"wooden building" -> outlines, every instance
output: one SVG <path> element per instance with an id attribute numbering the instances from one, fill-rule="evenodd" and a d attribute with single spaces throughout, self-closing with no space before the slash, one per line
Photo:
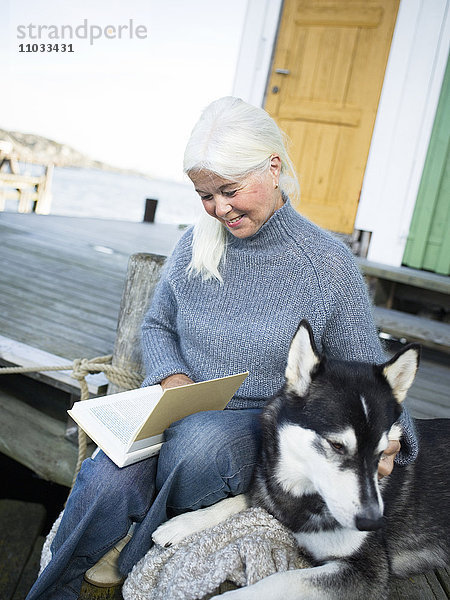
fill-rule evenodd
<path id="1" fill-rule="evenodd" d="M 349 233 L 356 229 L 366 238 L 369 260 L 397 267 L 402 264 L 446 275 L 450 274 L 450 204 L 448 159 L 450 125 L 449 72 L 446 68 L 450 41 L 450 1 L 444 0 L 249 0 L 233 94 L 266 108 L 290 137 L 292 155 L 300 177 L 301 193 L 300 210 L 314 221 L 334 231 Z"/>

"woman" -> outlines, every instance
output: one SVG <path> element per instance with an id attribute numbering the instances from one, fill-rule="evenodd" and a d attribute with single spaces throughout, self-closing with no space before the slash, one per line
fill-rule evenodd
<path id="1" fill-rule="evenodd" d="M 173 514 L 205 506 L 248 489 L 258 450 L 259 436 L 258 415 L 263 404 L 282 387 L 289 343 L 301 319 L 306 317 L 312 326 L 319 350 L 346 359 L 383 362 L 384 358 L 373 322 L 365 287 L 350 252 L 335 239 L 296 213 L 288 197 L 296 194 L 298 184 L 280 130 L 266 112 L 235 98 L 224 98 L 209 105 L 195 127 L 186 148 L 184 167 L 200 197 L 205 211 L 198 224 L 182 237 L 166 266 L 143 326 L 143 355 L 148 374 L 143 386 L 159 383 L 166 388 L 247 370 L 251 373 L 224 411 L 204 412 L 179 421 L 169 428 L 159 458 L 154 457 L 120 470 L 102 453 L 84 462 L 52 547 L 53 558 L 30 592 L 27 600 L 76 598 L 85 572 L 126 534 L 132 522 L 138 523 L 133 536 L 120 555 L 118 568 L 125 575 L 151 545 L 151 535 L 158 525 Z M 405 412 L 402 417 L 404 436 L 400 453 L 398 442 L 389 446 L 379 474 L 389 473 L 394 459 L 402 465 L 416 458 L 417 445 L 410 419 Z"/>

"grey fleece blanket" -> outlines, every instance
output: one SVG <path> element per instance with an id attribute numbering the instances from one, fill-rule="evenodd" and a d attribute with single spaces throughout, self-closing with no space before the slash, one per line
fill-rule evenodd
<path id="1" fill-rule="evenodd" d="M 167 548 L 155 546 L 136 564 L 125 582 L 123 589 L 124 600 L 193 600 L 200 599 L 217 589 L 222 582 L 229 580 L 239 586 L 250 585 L 276 572 L 302 568 L 309 566 L 305 559 L 301 554 L 294 538 L 288 530 L 264 510 L 259 508 L 251 508 L 229 518 L 222 523 L 212 528 L 185 538 L 180 544 Z"/>
<path id="2" fill-rule="evenodd" d="M 185 538 L 182 542 L 169 548 L 164 548 L 154 545 L 134 567 L 125 581 L 122 592 L 125 600 L 197 600 L 214 591 L 225 581 L 230 581 L 239 586 L 250 585 L 276 572 L 309 567 L 308 563 L 301 553 L 291 532 L 262 508 L 251 508 L 229 518 L 222 523 L 212 528 Z M 45 542 L 41 559 L 41 571 L 51 558 L 50 545 L 59 524 L 59 519 L 54 525 Z"/>

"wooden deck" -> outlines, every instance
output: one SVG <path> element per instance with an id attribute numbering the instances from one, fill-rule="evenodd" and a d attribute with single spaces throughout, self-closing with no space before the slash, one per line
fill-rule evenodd
<path id="1" fill-rule="evenodd" d="M 80 218 L 2 213 L 0 219 L 0 335 L 35 348 L 69 359 L 110 354 L 113 348 L 119 307 L 129 256 L 136 252 L 151 252 L 167 255 L 183 232 L 177 226 Z M 424 351 L 419 373 L 408 398 L 408 404 L 413 414 L 419 417 L 450 417 L 450 368 L 448 356 Z"/>
<path id="2" fill-rule="evenodd" d="M 0 335 L 67 359 L 108 354 L 112 352 L 120 301 L 129 256 L 136 252 L 151 252 L 167 255 L 182 233 L 177 227 L 151 224 L 6 213 L 1 213 L 0 221 Z M 42 507 L 4 500 L 0 507 L 0 598 L 7 600 L 22 600 L 37 571 L 37 559 L 42 542 Z M 450 416 L 450 368 L 447 356 L 425 351 L 419 373 L 407 400 L 411 412 L 418 417 Z M 448 572 L 442 571 L 437 575 L 433 573 L 394 583 L 390 600 L 427 600 L 448 598 Z M 49 447 L 58 443 L 58 456 L 64 458 L 63 478 L 69 477 L 75 456 L 73 448 L 65 455 L 61 443 L 64 433 L 64 423 L 55 418 L 47 434 Z M 22 405 L 14 390 L 0 392 L 2 416 L 14 405 L 14 414 L 11 419 L 22 419 Z M 36 407 L 32 407 L 34 430 L 40 426 Z M 24 412 L 23 421 L 30 415 Z"/>
<path id="3" fill-rule="evenodd" d="M 0 599 L 5 600 L 24 600 L 36 578 L 39 568 L 40 555 L 45 538 L 42 534 L 42 524 L 45 518 L 45 510 L 42 505 L 34 503 L 27 503 L 15 500 L 0 500 Z M 445 600 L 449 599 L 450 584 L 449 569 L 441 570 L 411 577 L 407 579 L 394 579 L 391 583 L 391 592 L 388 600 Z M 120 600 L 122 596 L 119 588 L 102 589 L 84 584 L 79 600 Z"/>
<path id="4" fill-rule="evenodd" d="M 1 213 L 0 218 L 0 261 L 2 266 L 0 276 L 0 334 L 65 358 L 89 357 L 107 354 L 112 351 L 119 307 L 129 255 L 136 252 L 150 252 L 167 255 L 183 232 L 175 226 L 80 218 Z"/>
<path id="5" fill-rule="evenodd" d="M 29 214 L 1 213 L 0 219 L 0 364 L 8 362 L 9 354 L 20 354 L 25 360 L 16 364 L 26 364 L 30 356 L 36 357 L 36 364 L 55 364 L 55 355 L 64 363 L 76 358 L 89 358 L 112 353 L 116 332 L 117 319 L 129 256 L 137 252 L 150 252 L 167 255 L 183 232 L 177 226 Z M 66 410 L 74 399 L 74 386 L 79 385 L 70 376 L 70 371 L 48 374 L 32 374 L 33 381 L 22 377 L 19 387 L 12 385 L 7 377 L 0 378 L 0 407 L 3 417 L 0 432 L 0 451 L 29 467 L 42 477 L 69 486 L 76 460 L 76 448 L 66 440 Z M 408 396 L 407 405 L 414 416 L 425 418 L 434 417 L 450 417 L 450 367 L 447 355 L 425 349 L 418 375 Z M 90 376 L 92 382 L 91 393 L 105 393 L 106 378 L 102 374 Z M 38 382 L 50 383 L 62 393 L 52 402 L 50 390 L 40 390 Z M 14 433 L 18 429 L 24 432 L 20 440 Z M 48 398 L 48 406 L 43 406 L 43 398 Z"/>

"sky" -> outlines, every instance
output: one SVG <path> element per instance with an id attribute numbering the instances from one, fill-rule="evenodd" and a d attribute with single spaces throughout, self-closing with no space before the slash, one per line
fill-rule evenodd
<path id="1" fill-rule="evenodd" d="M 183 180 L 182 165 L 183 151 L 191 130 L 204 107 L 214 99 L 233 93 L 233 84 L 247 5 L 247 0 L 68 0 L 0 0 L 0 71 L 3 75 L 0 97 L 0 128 L 38 134 L 72 146 L 93 158 L 117 166 L 134 169 L 160 179 Z M 20 43 L 24 51 L 31 44 L 45 44 L 46 51 L 21 52 Z M 59 51 L 48 51 L 48 44 L 58 45 Z M 61 52 L 63 43 L 67 43 L 66 52 Z M 70 42 L 74 52 L 68 52 Z"/>

